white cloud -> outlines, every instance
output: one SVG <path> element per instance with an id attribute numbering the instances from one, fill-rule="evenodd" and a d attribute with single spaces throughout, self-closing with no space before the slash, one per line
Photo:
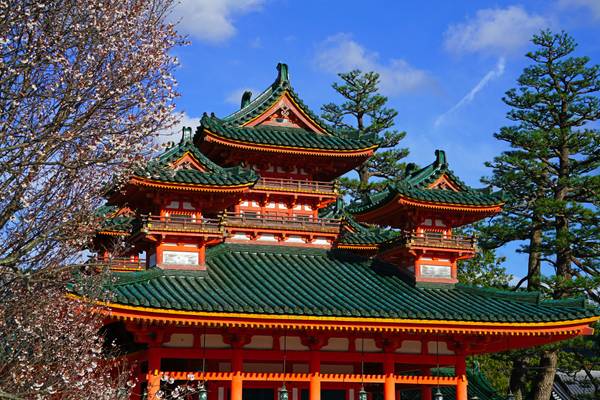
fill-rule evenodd
<path id="1" fill-rule="evenodd" d="M 226 103 L 235 105 L 239 107 L 241 104 L 241 100 L 242 96 L 245 91 L 250 91 L 252 94 L 254 99 L 257 95 L 261 92 L 257 90 L 256 89 L 244 87 L 245 88 L 239 88 L 231 92 L 225 97 L 225 101 Z"/>
<path id="2" fill-rule="evenodd" d="M 375 52 L 370 51 L 352 39 L 349 34 L 340 33 L 326 39 L 320 46 L 316 55 L 315 62 L 318 67 L 326 71 L 334 73 L 347 72 L 353 69 L 360 69 L 364 71 L 374 71 L 380 73 L 380 89 L 383 94 L 392 95 L 415 90 L 432 83 L 432 80 L 426 72 L 412 66 L 403 59 L 393 59 L 384 64 L 379 61 L 379 55 Z"/>
<path id="3" fill-rule="evenodd" d="M 480 52 L 504 55 L 518 51 L 530 40 L 533 34 L 548 26 L 549 21 L 540 15 L 530 14 L 520 6 L 512 6 L 503 9 L 499 8 L 478 10 L 474 18 L 469 19 L 463 23 L 451 25 L 445 33 L 445 46 L 447 50 L 457 54 L 473 52 Z"/>
<path id="4" fill-rule="evenodd" d="M 505 67 L 505 58 L 501 56 L 494 68 L 487 72 L 484 76 L 466 95 L 447 111 L 436 118 L 434 122 L 434 126 L 437 127 L 441 125 L 449 115 L 453 113 L 460 108 L 469 103 L 472 102 L 476 95 L 491 81 L 499 77 L 504 73 Z"/>
<path id="5" fill-rule="evenodd" d="M 185 113 L 181 113 L 179 116 L 179 123 L 168 129 L 164 131 L 159 133 L 156 139 L 156 144 L 163 145 L 171 141 L 175 142 L 179 142 L 182 136 L 182 131 L 183 127 L 192 127 L 192 134 L 195 134 L 196 129 L 200 124 L 200 117 L 191 117 Z"/>
<path id="6" fill-rule="evenodd" d="M 175 21 L 179 21 L 177 26 L 179 31 L 189 35 L 194 38 L 211 43 L 220 43 L 230 38 L 237 32 L 233 22 L 235 16 L 258 10 L 262 5 L 265 0 L 181 0 L 179 4 L 175 6 L 171 17 Z"/>
<path id="7" fill-rule="evenodd" d="M 600 0 L 560 0 L 558 5 L 562 8 L 584 8 L 590 11 L 592 16 L 596 19 L 600 19 Z"/>

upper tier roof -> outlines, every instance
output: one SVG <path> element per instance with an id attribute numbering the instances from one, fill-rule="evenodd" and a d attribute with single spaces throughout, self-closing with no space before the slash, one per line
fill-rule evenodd
<path id="1" fill-rule="evenodd" d="M 356 139 L 341 135 L 315 133 L 306 129 L 291 127 L 260 125 L 253 127 L 247 127 L 235 125 L 214 116 L 209 116 L 205 114 L 201 121 L 201 127 L 212 134 L 212 135 L 237 142 L 271 146 L 279 149 L 304 149 L 334 151 L 343 156 L 344 152 L 376 149 L 378 142 L 374 140 Z"/>
<path id="2" fill-rule="evenodd" d="M 258 180 L 258 176 L 254 171 L 238 167 L 225 168 L 216 164 L 198 150 L 192 140 L 191 135 L 184 134 L 179 143 L 172 146 L 155 159 L 150 161 L 145 167 L 138 169 L 133 176 L 143 183 L 152 184 L 153 182 L 198 187 L 250 186 Z M 185 161 L 187 156 L 191 166 L 181 169 L 176 162 Z"/>
<path id="3" fill-rule="evenodd" d="M 396 184 L 391 184 L 382 192 L 370 195 L 364 200 L 350 205 L 347 210 L 356 215 L 360 215 L 374 211 L 387 206 L 395 202 L 400 198 L 417 203 L 434 204 L 450 208 L 464 206 L 479 208 L 500 207 L 504 202 L 501 192 L 492 192 L 488 189 L 473 189 L 460 180 L 449 168 L 444 150 L 436 150 L 436 160 L 427 166 L 412 172 L 411 168 L 407 168 L 407 177 Z"/>
<path id="4" fill-rule="evenodd" d="M 528 323 L 533 322 L 568 321 L 598 316 L 598 310 L 587 308 L 583 299 L 545 302 L 536 293 L 518 293 L 476 288 L 458 285 L 447 289 L 417 288 L 403 280 L 396 267 L 385 263 L 320 249 L 292 248 L 278 246 L 221 244 L 207 252 L 207 272 L 162 270 L 157 268 L 142 272 L 118 274 L 108 289 L 115 295 L 113 304 L 169 311 L 174 310 L 230 314 L 235 313 L 298 316 L 322 316 L 358 318 L 465 321 Z"/>
<path id="5" fill-rule="evenodd" d="M 281 64 L 277 65 L 278 75 L 274 83 L 254 99 L 250 101 L 250 92 L 244 93 L 241 109 L 226 117 L 219 119 L 213 115 L 209 116 L 205 114 L 202 119 L 199 134 L 204 137 L 204 142 L 222 139 L 225 146 L 240 147 L 245 144 L 251 146 L 253 150 L 266 151 L 270 149 L 277 151 L 311 150 L 318 154 L 343 156 L 365 151 L 373 151 L 379 146 L 379 140 L 376 135 L 359 138 L 347 133 L 335 131 L 310 110 L 299 97 L 290 84 L 287 64 Z M 295 119 L 296 123 L 265 123 L 264 118 L 275 114 L 284 109 L 285 114 Z"/>

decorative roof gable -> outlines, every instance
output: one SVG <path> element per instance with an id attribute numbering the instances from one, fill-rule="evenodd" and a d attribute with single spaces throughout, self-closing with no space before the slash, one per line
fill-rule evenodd
<path id="1" fill-rule="evenodd" d="M 383 191 L 369 196 L 364 200 L 349 206 L 348 211 L 354 214 L 363 214 L 385 206 L 400 196 L 410 201 L 443 204 L 451 206 L 486 207 L 499 207 L 504 203 L 502 192 L 492 192 L 488 188 L 476 189 L 469 186 L 457 177 L 449 167 L 444 150 L 435 150 L 436 160 L 422 169 L 415 170 L 414 164 L 407 167 L 406 178 L 399 182 L 390 185 Z"/>
<path id="2" fill-rule="evenodd" d="M 279 63 L 277 67 L 278 75 L 275 81 L 264 91 L 251 101 L 251 92 L 245 92 L 242 97 L 241 109 L 224 118 L 223 121 L 235 126 L 255 126 L 263 124 L 280 125 L 301 128 L 317 133 L 332 134 L 324 122 L 304 104 L 292 87 L 289 78 L 289 70 L 287 64 Z"/>

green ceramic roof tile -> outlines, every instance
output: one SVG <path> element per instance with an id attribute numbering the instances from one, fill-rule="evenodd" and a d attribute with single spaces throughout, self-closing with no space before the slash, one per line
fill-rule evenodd
<path id="1" fill-rule="evenodd" d="M 381 229 L 377 229 L 369 232 L 357 232 L 343 231 L 337 243 L 337 244 L 348 245 L 373 245 L 380 244 L 389 240 L 395 237 L 396 235 L 394 231 Z"/>
<path id="2" fill-rule="evenodd" d="M 294 90 L 291 85 L 289 78 L 288 64 L 280 63 L 277 65 L 278 75 L 275 81 L 252 101 L 242 101 L 243 108 L 222 119 L 228 123 L 239 126 L 244 124 L 265 111 L 272 107 L 275 102 L 279 100 L 280 96 L 286 91 L 288 92 L 294 101 L 302 110 L 306 114 L 318 125 L 327 132 L 332 133 L 331 128 L 306 106 Z"/>
<path id="3" fill-rule="evenodd" d="M 152 165 L 148 165 L 145 169 L 142 176 L 150 179 L 168 183 L 177 183 L 216 186 L 230 186 L 241 185 L 255 182 L 259 177 L 251 170 L 240 169 L 236 171 L 229 170 L 216 173 L 210 172 L 204 172 L 193 169 L 186 169 L 174 170 Z"/>
<path id="4" fill-rule="evenodd" d="M 119 232 L 128 233 L 131 231 L 135 218 L 129 215 L 115 215 L 119 211 L 118 207 L 105 204 L 96 210 L 95 214 L 103 219 L 97 231 L 112 232 Z"/>
<path id="5" fill-rule="evenodd" d="M 322 134 L 312 132 L 301 128 L 281 127 L 261 125 L 254 127 L 241 127 L 226 123 L 225 121 L 213 116 L 209 116 L 205 114 L 201 121 L 201 126 L 205 129 L 227 139 L 257 144 L 268 145 L 293 147 L 324 150 L 359 150 L 373 147 L 378 144 L 378 140 L 372 138 L 368 139 L 352 139 L 338 135 Z"/>
<path id="6" fill-rule="evenodd" d="M 598 310 L 589 309 L 578 303 L 571 303 L 547 305 L 543 302 L 522 298 L 520 294 L 510 294 L 460 286 L 445 289 L 417 288 L 404 280 L 391 265 L 350 255 L 320 249 L 222 244 L 207 251 L 207 272 L 181 271 L 153 269 L 141 272 L 115 273 L 116 281 L 109 287 L 116 297 L 116 302 L 126 305 L 194 311 L 241 312 L 257 314 L 267 314 L 356 317 L 463 320 L 470 321 L 526 322 L 555 321 L 588 317 L 598 314 Z"/>
<path id="7" fill-rule="evenodd" d="M 423 168 L 413 171 L 408 167 L 407 176 L 404 180 L 412 186 L 420 188 L 425 188 L 443 175 L 445 175 L 459 188 L 463 191 L 469 191 L 474 190 L 457 177 L 451 169 L 450 171 L 444 150 L 436 150 L 435 153 L 436 158 L 434 162 Z"/>
<path id="8" fill-rule="evenodd" d="M 373 210 L 391 201 L 398 195 L 421 201 L 450 204 L 474 206 L 490 206 L 502 204 L 504 201 L 502 192 L 492 192 L 487 189 L 473 189 L 460 180 L 448 167 L 445 153 L 441 150 L 436 150 L 436 159 L 432 164 L 413 172 L 408 172 L 408 176 L 398 183 L 389 185 L 386 189 L 381 192 L 368 196 L 366 200 L 352 204 L 346 209 L 353 214 L 362 213 Z M 426 187 L 443 175 L 447 176 L 460 190 L 459 191 L 439 189 L 428 189 Z"/>
<path id="9" fill-rule="evenodd" d="M 373 147 L 379 144 L 379 139 L 374 135 L 361 138 L 353 137 L 349 134 L 341 131 L 334 130 L 309 109 L 299 97 L 290 84 L 287 64 L 281 64 L 277 65 L 278 75 L 276 81 L 253 100 L 249 102 L 248 93 L 244 94 L 242 101 L 242 108 L 230 115 L 221 119 L 205 114 L 201 121 L 201 127 L 206 129 L 217 135 L 233 140 L 259 144 L 329 150 L 356 150 Z M 279 127 L 262 125 L 255 127 L 241 127 L 246 123 L 271 108 L 280 98 L 284 92 L 288 92 L 292 99 L 311 120 L 326 133 L 318 133 L 299 128 Z"/>
<path id="10" fill-rule="evenodd" d="M 236 167 L 225 168 L 218 165 L 209 159 L 196 147 L 191 138 L 183 137 L 179 143 L 168 149 L 156 158 L 152 160 L 143 168 L 138 169 L 135 174 L 137 176 L 163 182 L 217 186 L 230 186 L 241 185 L 256 182 L 259 178 L 257 174 L 252 170 Z M 173 170 L 170 164 L 183 156 L 186 153 L 191 154 L 207 171 L 201 171 L 194 169 L 183 169 Z"/>
<path id="11" fill-rule="evenodd" d="M 383 243 L 395 237 L 397 233 L 389 229 L 385 229 L 377 226 L 370 226 L 357 222 L 345 209 L 342 197 L 338 197 L 335 203 L 326 208 L 319 211 L 319 218 L 330 218 L 341 219 L 343 222 L 343 228 L 339 238 L 336 244 L 355 245 L 371 245 Z"/>

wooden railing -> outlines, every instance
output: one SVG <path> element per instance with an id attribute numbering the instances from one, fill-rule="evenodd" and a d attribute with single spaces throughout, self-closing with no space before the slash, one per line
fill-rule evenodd
<path id="1" fill-rule="evenodd" d="M 223 224 L 227 227 L 241 227 L 258 228 L 279 229 L 284 230 L 288 229 L 295 230 L 325 232 L 338 232 L 340 229 L 340 219 L 314 218 L 310 216 L 296 216 L 265 214 L 241 214 L 227 213 L 223 215 Z"/>
<path id="2" fill-rule="evenodd" d="M 332 194 L 332 195 L 336 193 L 336 186 L 334 182 L 315 181 L 288 179 L 270 178 L 260 178 L 255 185 L 253 189 L 266 189 L 288 191 L 310 192 Z"/>
<path id="3" fill-rule="evenodd" d="M 204 218 L 194 219 L 184 216 L 142 216 L 136 231 L 141 231 L 147 233 L 152 231 L 169 232 L 212 233 L 222 233 L 229 227 L 238 227 L 309 231 L 318 232 L 340 232 L 340 219 L 314 218 L 310 216 L 295 216 L 271 214 L 248 214 L 222 213 L 219 218 Z"/>
<path id="4" fill-rule="evenodd" d="M 448 237 L 444 237 L 441 233 L 431 232 L 419 233 L 412 231 L 414 232 L 404 232 L 402 237 L 406 244 L 410 246 L 429 247 L 443 248 L 456 249 L 475 250 L 476 244 L 476 240 L 474 237 L 470 237 L 455 235 Z"/>
<path id="5" fill-rule="evenodd" d="M 158 216 L 144 215 L 141 220 L 140 229 L 146 232 L 153 231 L 167 231 L 190 232 L 194 233 L 198 232 L 202 233 L 204 232 L 217 233 L 221 231 L 220 226 L 220 222 L 218 219 L 202 218 L 194 219 L 187 216 Z"/>
<path id="6" fill-rule="evenodd" d="M 95 266 L 104 268 L 108 267 L 110 270 L 117 271 L 140 271 L 145 269 L 146 264 L 146 260 L 144 259 L 133 260 L 129 257 L 110 257 L 106 258 L 100 257 L 96 257 L 92 259 L 87 263 Z"/>

